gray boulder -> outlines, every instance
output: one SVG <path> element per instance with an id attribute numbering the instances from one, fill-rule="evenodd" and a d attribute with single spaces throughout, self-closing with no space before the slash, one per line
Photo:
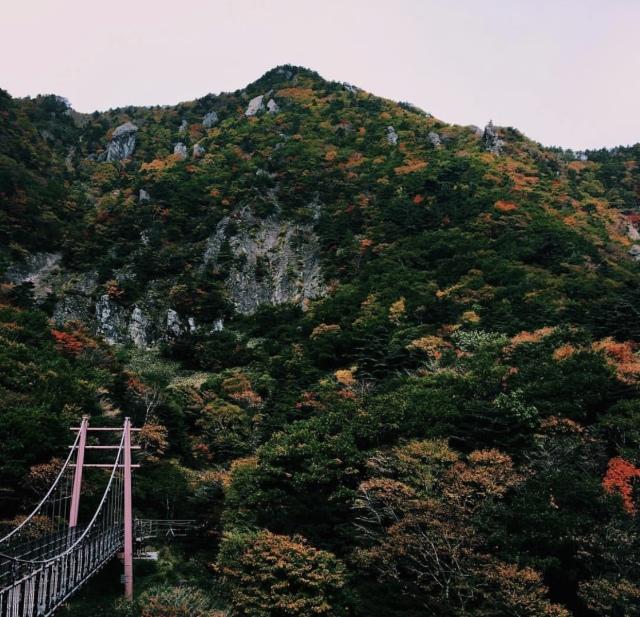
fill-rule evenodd
<path id="1" fill-rule="evenodd" d="M 199 158 L 204 155 L 206 149 L 199 144 L 195 144 L 193 147 L 193 158 Z"/>
<path id="2" fill-rule="evenodd" d="M 393 146 L 397 145 L 398 141 L 398 135 L 393 126 L 388 126 L 386 130 L 386 138 L 388 143 Z"/>
<path id="3" fill-rule="evenodd" d="M 179 142 L 175 144 L 173 154 L 177 156 L 181 159 L 184 160 L 187 158 L 188 154 L 187 146 L 183 143 Z"/>
<path id="4" fill-rule="evenodd" d="M 442 144 L 442 140 L 439 134 L 436 132 L 430 131 L 427 136 L 427 140 L 429 141 L 432 146 L 437 147 L 441 145 Z"/>
<path id="5" fill-rule="evenodd" d="M 274 99 L 270 99 L 267 104 L 267 109 L 268 113 L 273 114 L 277 113 L 281 110 L 277 104 Z"/>
<path id="6" fill-rule="evenodd" d="M 264 95 L 259 95 L 250 100 L 248 105 L 245 111 L 245 116 L 249 117 L 255 115 L 260 112 L 264 110 L 264 102 L 263 104 Z"/>
<path id="7" fill-rule="evenodd" d="M 214 110 L 204 115 L 202 123 L 203 127 L 207 129 L 211 128 L 217 124 L 219 119 L 217 114 Z"/>
<path id="8" fill-rule="evenodd" d="M 152 325 L 147 315 L 139 307 L 135 307 L 132 311 L 127 330 L 128 338 L 133 342 L 136 347 L 143 348 L 148 348 L 153 341 L 153 337 L 150 331 Z"/>
<path id="9" fill-rule="evenodd" d="M 101 156 L 101 160 L 105 160 L 109 162 L 127 159 L 133 154 L 136 142 L 136 134 L 138 130 L 137 126 L 130 122 L 126 122 L 115 129 L 112 134 L 111 140 L 107 146 L 105 153 Z"/>
<path id="10" fill-rule="evenodd" d="M 177 337 L 181 335 L 182 331 L 182 325 L 181 320 L 177 312 L 172 309 L 168 309 L 166 317 L 166 325 L 167 335 Z"/>
<path id="11" fill-rule="evenodd" d="M 127 331 L 127 326 L 126 313 L 124 309 L 113 301 L 107 294 L 103 294 L 95 305 L 96 327 L 98 334 L 102 335 L 107 343 L 113 344 L 123 342 L 127 339 L 122 333 Z"/>
<path id="12" fill-rule="evenodd" d="M 503 150 L 504 141 L 499 136 L 491 120 L 489 122 L 483 131 L 483 140 L 485 149 L 494 154 L 499 155 Z"/>

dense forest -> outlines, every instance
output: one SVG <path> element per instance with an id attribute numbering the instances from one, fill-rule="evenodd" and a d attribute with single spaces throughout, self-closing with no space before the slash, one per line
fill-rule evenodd
<path id="1" fill-rule="evenodd" d="M 8 531 L 31 509 L 67 451 L 69 427 L 90 413 L 92 425 L 115 426 L 127 415 L 142 429 L 140 463 L 134 482 L 134 506 L 141 517 L 198 519 L 203 526 L 198 539 L 163 547 L 159 562 L 136 564 L 137 594 L 133 604 L 101 589 L 98 580 L 60 613 L 70 615 L 284 617 L 317 615 L 355 617 L 640 615 L 640 488 L 640 308 L 640 146 L 577 153 L 534 143 L 514 128 L 453 126 L 407 103 L 395 103 L 298 67 L 276 67 L 243 90 L 164 107 L 132 107 L 79 115 L 58 95 L 16 100 L 0 90 L 0 490 L 0 528 Z"/>

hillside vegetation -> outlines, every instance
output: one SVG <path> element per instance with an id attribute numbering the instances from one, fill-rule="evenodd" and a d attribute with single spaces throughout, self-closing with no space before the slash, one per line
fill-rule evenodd
<path id="1" fill-rule="evenodd" d="M 207 530 L 196 555 L 169 554 L 132 607 L 102 598 L 104 614 L 275 617 L 323 615 L 341 617 L 640 615 L 639 523 L 640 443 L 640 325 L 639 146 L 583 153 L 543 147 L 512 128 L 452 126 L 406 103 L 392 102 L 295 66 L 275 68 L 243 90 L 165 107 L 130 107 L 87 115 L 75 113 L 59 96 L 15 99 L 0 91 L 0 397 L 0 487 L 6 528 L 33 504 L 69 440 L 67 427 L 88 412 L 94 425 L 119 423 L 125 414 L 143 428 L 143 466 L 136 478 L 134 502 L 142 515 L 203 520 Z"/>

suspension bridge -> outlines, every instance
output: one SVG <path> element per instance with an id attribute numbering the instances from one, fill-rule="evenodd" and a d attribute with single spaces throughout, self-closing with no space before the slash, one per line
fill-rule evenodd
<path id="1" fill-rule="evenodd" d="M 73 429 L 77 434 L 63 465 L 50 487 L 38 505 L 21 523 L 0 540 L 0 617 L 45 617 L 51 615 L 116 555 L 121 554 L 124 566 L 123 577 L 125 596 L 130 599 L 133 595 L 134 532 L 139 540 L 160 536 L 185 535 L 194 525 L 193 521 L 134 520 L 132 510 L 132 471 L 140 465 L 132 464 L 132 451 L 140 448 L 132 444 L 132 435 L 141 429 L 133 428 L 129 418 L 125 418 L 122 428 L 89 427 L 89 418 L 84 416 L 80 426 Z M 105 487 L 93 513 L 85 524 L 79 524 L 80 500 L 82 494 L 83 470 L 96 467 L 107 470 Z M 86 463 L 84 455 L 93 450 L 114 452 L 113 461 L 108 463 Z M 87 444 L 88 434 L 119 434 L 119 442 L 109 445 Z"/>

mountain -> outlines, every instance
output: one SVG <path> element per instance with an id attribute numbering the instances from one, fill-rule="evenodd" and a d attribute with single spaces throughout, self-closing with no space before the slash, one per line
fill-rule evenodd
<path id="1" fill-rule="evenodd" d="M 305 68 L 283 65 L 243 89 L 172 106 L 131 107 L 80 115 L 58 96 L 0 100 L 0 321 L 1 481 L 6 490 L 5 519 L 27 506 L 34 477 L 63 449 L 66 425 L 86 411 L 107 424 L 125 413 L 146 426 L 145 465 L 136 486 L 138 508 L 156 517 L 179 516 L 206 520 L 209 537 L 196 568 L 184 554 L 179 560 L 198 600 L 238 615 L 568 615 L 633 614 L 640 597 L 635 479 L 640 476 L 639 433 L 640 241 L 640 146 L 577 153 L 538 145 L 514 128 L 453 126 L 407 103 L 387 101 L 348 84 L 329 82 Z M 166 580 L 167 589 L 148 588 L 141 597 L 159 604 L 180 595 Z"/>

